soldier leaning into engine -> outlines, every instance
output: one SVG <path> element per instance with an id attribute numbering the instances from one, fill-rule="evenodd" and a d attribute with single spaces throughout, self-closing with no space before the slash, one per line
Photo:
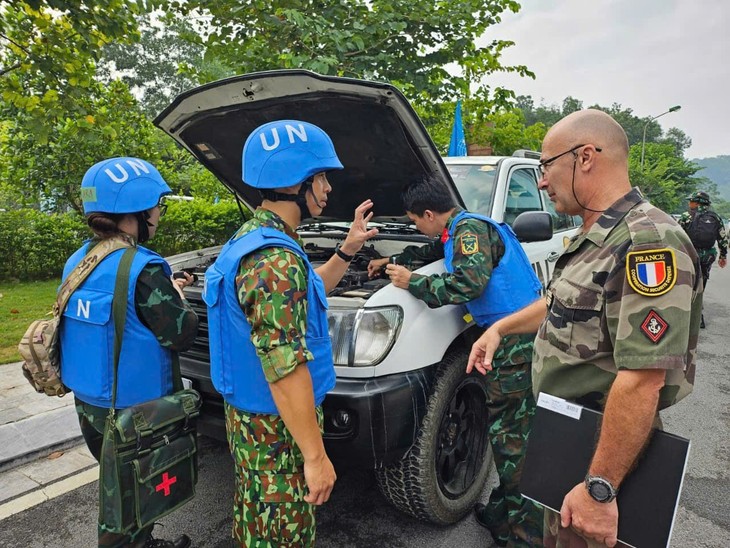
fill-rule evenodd
<path id="1" fill-rule="evenodd" d="M 698 191 L 687 197 L 689 201 L 689 211 L 682 214 L 678 221 L 688 234 L 699 256 L 701 265 L 703 282 L 706 288 L 712 265 L 717 257 L 716 242 L 719 249 L 719 257 L 718 264 L 723 269 L 726 265 L 727 259 L 728 241 L 723 222 L 719 215 L 710 209 L 711 200 L 708 194 L 703 191 Z M 704 314 L 701 319 L 700 327 L 705 328 Z"/>
<path id="2" fill-rule="evenodd" d="M 235 468 L 235 480 L 233 536 L 236 546 L 266 548 L 313 546 L 315 538 L 315 508 L 328 500 L 336 479 L 334 468 L 325 451 L 321 432 L 323 417 L 321 404 L 327 391 L 334 387 L 335 377 L 326 310 L 326 293 L 335 287 L 366 240 L 377 234 L 377 229 L 367 229 L 372 201 L 366 200 L 356 208 L 354 220 L 345 239 L 328 262 L 314 270 L 295 230 L 303 218 L 321 215 L 332 189 L 325 172 L 343 169 L 329 136 L 317 126 L 302 121 L 282 120 L 260 126 L 247 138 L 242 155 L 243 182 L 261 191 L 262 204 L 223 249 L 216 261 L 207 271 L 204 298 L 208 308 L 212 382 L 225 399 L 227 437 Z"/>
<path id="3" fill-rule="evenodd" d="M 409 246 L 393 258 L 397 264 L 389 264 L 390 257 L 371 261 L 368 267 L 369 276 L 374 277 L 385 265 L 387 274 L 395 286 L 405 289 L 432 308 L 450 304 L 464 304 L 477 324 L 483 328 L 539 298 L 540 284 L 525 254 L 511 229 L 506 225 L 459 208 L 443 182 L 431 176 L 407 185 L 402 192 L 402 199 L 407 215 L 422 233 L 435 238 L 433 242 L 422 246 Z M 542 509 L 519 494 L 519 483 L 526 442 L 535 408 L 531 382 L 532 335 L 516 335 L 504 338 L 493 368 L 487 376 L 488 406 L 487 426 L 500 483 L 491 493 L 488 504 L 476 504 L 475 511 L 477 521 L 489 530 L 498 546 L 542 546 Z M 412 273 L 406 266 L 416 261 L 431 262 L 444 258 L 447 272 L 428 276 Z"/>

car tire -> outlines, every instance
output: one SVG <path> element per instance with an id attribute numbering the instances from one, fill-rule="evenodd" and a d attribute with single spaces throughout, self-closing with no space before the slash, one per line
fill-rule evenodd
<path id="1" fill-rule="evenodd" d="M 486 386 L 484 377 L 474 371 L 467 376 L 465 372 L 468 356 L 467 350 L 458 350 L 448 354 L 437 367 L 433 391 L 429 399 L 427 411 L 414 444 L 398 463 L 376 469 L 377 482 L 381 492 L 395 507 L 417 518 L 442 525 L 454 523 L 469 513 L 482 494 L 492 463 L 492 454 L 489 444 L 487 423 Z"/>

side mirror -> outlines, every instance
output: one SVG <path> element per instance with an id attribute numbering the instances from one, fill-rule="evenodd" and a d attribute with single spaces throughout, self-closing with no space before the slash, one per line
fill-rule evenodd
<path id="1" fill-rule="evenodd" d="M 533 242 L 550 240 L 553 235 L 553 221 L 552 217 L 549 213 L 541 211 L 530 211 L 521 213 L 512 224 L 512 228 L 520 242 Z"/>

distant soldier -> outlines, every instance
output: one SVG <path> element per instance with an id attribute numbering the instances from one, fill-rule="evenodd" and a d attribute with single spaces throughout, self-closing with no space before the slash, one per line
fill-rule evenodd
<path id="1" fill-rule="evenodd" d="M 315 539 L 315 506 L 328 501 L 337 477 L 324 447 L 321 431 L 323 424 L 322 402 L 327 392 L 335 386 L 335 375 L 326 309 L 326 294 L 335 287 L 364 242 L 379 231 L 367 228 L 372 202 L 367 199 L 356 208 L 354 220 L 345 239 L 328 262 L 314 269 L 303 249 L 303 243 L 295 230 L 303 218 L 321 215 L 332 189 L 325 172 L 343 169 L 329 135 L 313 124 L 294 120 L 283 120 L 261 125 L 250 134 L 243 148 L 242 163 L 243 182 L 261 191 L 262 204 L 222 250 L 215 263 L 207 270 L 204 299 L 208 307 L 212 382 L 225 401 L 227 439 L 235 467 L 235 486 L 232 535 L 237 546 L 263 548 L 312 547 Z"/>
<path id="2" fill-rule="evenodd" d="M 402 201 L 407 214 L 418 230 L 435 240 L 423 246 L 410 246 L 391 258 L 396 264 L 389 264 L 388 257 L 370 261 L 368 272 L 372 278 L 384 265 L 393 284 L 409 292 L 432 308 L 450 304 L 464 304 L 478 325 L 484 327 L 538 299 L 541 286 L 521 246 L 508 226 L 459 208 L 444 183 L 433 176 L 410 183 L 402 190 Z M 476 504 L 475 511 L 477 522 L 488 529 L 498 546 L 528 547 L 542 546 L 542 508 L 520 495 L 519 486 L 526 442 L 535 408 L 531 382 L 531 365 L 534 335 L 506 336 L 495 358 L 494 368 L 487 375 L 487 397 L 488 415 L 485 419 L 500 484 L 492 491 L 488 504 Z M 417 261 L 432 262 L 444 258 L 446 273 L 427 276 L 413 273 L 403 265 L 410 265 Z"/>
<path id="3" fill-rule="evenodd" d="M 652 427 L 660 425 L 658 410 L 673 404 L 692 390 L 702 299 L 699 260 L 690 240 L 671 217 L 645 200 L 637 187 L 632 189 L 628 172 L 629 143 L 623 128 L 605 112 L 589 109 L 570 114 L 554 125 L 543 139 L 540 188 L 546 191 L 558 212 L 583 217 L 583 227 L 557 261 L 545 298 L 493 324 L 473 346 L 468 365 L 485 373 L 503 336 L 537 331 L 533 359 L 534 393 L 544 392 L 604 413 L 599 437 L 584 479 L 565 495 L 559 513 L 545 509 L 544 543 L 549 548 L 617 546 L 619 510 L 614 497 L 644 449 Z"/>
<path id="4" fill-rule="evenodd" d="M 699 256 L 702 269 L 703 282 L 706 288 L 711 268 L 717 256 L 716 241 L 719 248 L 719 258 L 718 263 L 721 268 L 726 267 L 727 259 L 728 241 L 723 221 L 718 214 L 710 209 L 711 202 L 708 194 L 703 191 L 698 191 L 687 197 L 689 201 L 689 211 L 682 214 L 678 221 L 688 234 Z M 705 328 L 704 315 L 702 317 L 700 327 Z"/>

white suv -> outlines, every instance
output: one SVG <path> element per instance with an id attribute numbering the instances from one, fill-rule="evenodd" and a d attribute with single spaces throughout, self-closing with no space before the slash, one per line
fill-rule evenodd
<path id="1" fill-rule="evenodd" d="M 334 187 L 324 217 L 305 220 L 298 230 L 305 242 L 305 250 L 314 265 L 331 257 L 336 244 L 343 240 L 357 203 L 372 197 L 379 236 L 366 244 L 352 262 L 341 282 L 328 296 L 329 322 L 338 383 L 324 400 L 326 449 L 336 464 L 374 468 L 382 493 L 397 507 L 417 517 L 441 524 L 452 523 L 466 514 L 481 494 L 492 462 L 485 424 L 485 385 L 482 375 L 464 375 L 469 349 L 481 330 L 466 319 L 464 307 L 452 305 L 433 310 L 384 279 L 368 280 L 367 265 L 371 259 L 400 252 L 405 246 L 429 241 L 405 217 L 399 197 L 401 187 L 412 178 L 436 174 L 450 187 L 457 202 L 470 209 L 513 224 L 518 237 L 547 240 L 524 245 L 541 281 L 547 280 L 567 238 L 576 230 L 572 218 L 555 215 L 548 199 L 537 190 L 537 160 L 525 156 L 442 159 L 419 119 L 402 94 L 390 84 L 321 76 L 305 71 L 271 71 L 214 82 L 180 95 L 154 122 L 187 149 L 249 208 L 261 203 L 259 193 L 241 182 L 241 151 L 246 138 L 259 124 L 278 119 L 299 119 L 314 123 L 329 133 L 345 169 L 328 175 Z M 184 269 L 198 274 L 199 282 L 185 291 L 201 318 L 200 334 L 193 348 L 181 356 L 182 372 L 203 395 L 203 412 L 198 426 L 203 433 L 224 438 L 222 400 L 210 382 L 206 311 L 201 295 L 205 269 L 216 259 L 219 246 L 168 258 L 174 270 Z M 444 271 L 442 260 L 419 267 L 416 272 L 427 274 Z"/>

